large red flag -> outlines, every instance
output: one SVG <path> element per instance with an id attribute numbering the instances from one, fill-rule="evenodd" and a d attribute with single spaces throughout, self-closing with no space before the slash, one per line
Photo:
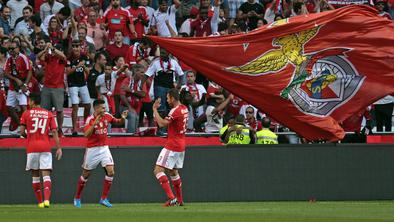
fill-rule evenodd
<path id="1" fill-rule="evenodd" d="M 376 10 L 367 6 L 349 6 L 336 10 L 315 14 L 311 14 L 278 21 L 247 34 L 205 38 L 163 38 L 151 36 L 152 40 L 181 60 L 231 92 L 257 107 L 279 122 L 287 126 L 302 136 L 310 140 L 323 139 L 334 141 L 343 138 L 344 131 L 339 124 L 343 121 L 385 95 L 394 93 L 394 22 L 379 17 Z"/>

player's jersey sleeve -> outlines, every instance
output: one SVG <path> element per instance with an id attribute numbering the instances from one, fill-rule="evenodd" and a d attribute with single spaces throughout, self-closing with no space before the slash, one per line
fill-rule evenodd
<path id="1" fill-rule="evenodd" d="M 181 110 L 177 107 L 172 109 L 171 110 L 165 119 L 169 121 L 170 122 L 174 121 L 175 120 L 179 117 L 180 111 Z"/>
<path id="2" fill-rule="evenodd" d="M 106 113 L 105 115 L 105 119 L 106 118 L 108 122 L 112 124 L 113 123 L 120 123 L 121 121 L 121 119 L 119 119 L 115 118 L 112 114 L 108 113 Z"/>
<path id="3" fill-rule="evenodd" d="M 92 115 L 88 117 L 85 123 L 84 130 L 85 133 L 89 128 L 90 127 L 93 125 L 94 121 L 94 116 Z"/>

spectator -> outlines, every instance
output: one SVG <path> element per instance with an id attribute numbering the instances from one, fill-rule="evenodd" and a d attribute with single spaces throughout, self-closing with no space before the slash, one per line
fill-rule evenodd
<path id="1" fill-rule="evenodd" d="M 191 105 L 190 103 L 189 110 L 189 117 L 188 130 L 193 129 L 193 125 L 194 119 L 196 119 L 200 117 L 205 114 L 204 110 L 204 106 L 207 92 L 203 85 L 199 84 L 196 84 L 195 79 L 196 81 L 196 75 L 195 71 L 190 71 L 186 72 L 187 83 L 180 88 L 184 89 L 189 92 L 192 98 Z"/>
<path id="2" fill-rule="evenodd" d="M 94 60 L 94 64 L 87 78 L 87 84 L 89 92 L 90 98 L 91 98 L 91 102 L 96 99 L 99 99 L 98 96 L 96 88 L 96 81 L 98 77 L 99 76 L 104 73 L 105 64 L 107 63 L 106 57 L 104 53 L 102 52 L 96 54 Z"/>
<path id="3" fill-rule="evenodd" d="M 130 14 L 131 18 L 131 21 L 134 25 L 137 36 L 130 35 L 130 39 L 134 40 L 133 41 L 141 39 L 145 33 L 145 29 L 149 24 L 149 19 L 147 15 L 146 10 L 142 5 L 141 7 L 137 1 L 138 0 L 131 0 L 131 5 L 129 9 L 128 10 Z"/>
<path id="4" fill-rule="evenodd" d="M 264 7 L 259 3 L 255 1 L 257 0 L 248 0 L 248 1 L 242 4 L 239 9 L 241 13 L 242 17 L 246 22 L 248 27 L 248 31 L 251 31 L 257 28 L 257 23 L 258 19 L 263 19 L 264 17 Z"/>
<path id="5" fill-rule="evenodd" d="M 82 5 L 74 10 L 74 17 L 76 21 L 76 22 L 81 23 L 86 23 L 88 18 L 89 8 L 90 4 L 90 0 L 81 0 L 81 3 Z"/>
<path id="6" fill-rule="evenodd" d="M 104 16 L 103 14 L 105 24 L 106 24 L 108 29 L 109 35 L 109 39 L 112 41 L 115 37 L 115 32 L 120 30 L 122 34 L 123 32 L 124 39 L 123 37 L 123 42 L 126 44 L 130 44 L 130 38 L 129 36 L 133 35 L 135 38 L 136 36 L 135 28 L 130 18 L 130 13 L 126 10 L 120 7 L 120 0 L 112 0 L 111 3 L 111 7 L 105 11 Z"/>
<path id="7" fill-rule="evenodd" d="M 171 29 L 172 29 L 176 36 L 178 34 L 176 26 L 176 13 L 181 4 L 179 0 L 174 0 L 173 2 L 174 4 L 169 7 L 168 8 L 168 4 L 167 0 L 159 0 L 159 6 L 158 10 L 154 13 L 151 23 L 152 33 L 157 33 L 158 36 L 165 37 L 171 37 Z M 166 24 L 167 21 L 169 25 Z"/>
<path id="8" fill-rule="evenodd" d="M 216 91 L 217 92 L 212 93 L 212 87 L 208 89 L 208 94 L 207 107 L 205 113 L 206 117 L 205 132 L 208 133 L 217 133 L 223 126 L 223 119 L 224 111 L 233 97 L 232 95 L 225 97 L 223 88 L 219 86 L 218 87 Z M 216 83 L 210 82 L 210 86 Z M 194 127 L 199 127 L 196 123 Z"/>
<path id="9" fill-rule="evenodd" d="M 28 22 L 31 29 L 33 30 L 31 34 L 30 33 L 30 38 L 33 46 L 34 45 L 35 47 L 36 43 L 36 39 L 38 38 L 41 39 L 48 38 L 46 34 L 41 28 L 41 19 L 37 14 L 30 17 Z"/>
<path id="10" fill-rule="evenodd" d="M 25 0 L 9 0 L 6 5 L 10 8 L 10 25 L 11 27 L 15 27 L 16 21 L 19 18 L 23 16 L 22 12 L 25 7 L 28 6 L 28 2 Z"/>
<path id="11" fill-rule="evenodd" d="M 214 13 L 212 17 L 209 16 L 209 8 L 205 7 L 200 7 L 200 14 L 198 18 L 194 21 L 191 24 L 191 36 L 201 37 L 204 36 L 209 36 L 213 34 L 216 34 L 218 30 L 219 7 L 219 0 L 215 0 Z"/>
<path id="12" fill-rule="evenodd" d="M 115 107 L 114 103 L 113 94 L 115 87 L 116 77 L 117 73 L 113 70 L 113 66 L 111 62 L 107 62 L 105 65 L 104 70 L 104 74 L 102 74 L 97 77 L 96 84 L 97 97 L 105 101 L 105 105 L 106 111 L 111 113 L 114 114 L 115 112 Z"/>
<path id="13" fill-rule="evenodd" d="M 7 100 L 6 94 L 7 90 L 6 89 L 5 81 L 4 70 L 5 63 L 7 59 L 7 49 L 3 47 L 0 47 L 0 132 L 1 134 L 2 126 L 4 122 L 8 116 L 8 112 L 6 104 L 6 98 Z"/>
<path id="14" fill-rule="evenodd" d="M 139 42 L 134 43 L 134 45 L 130 46 L 126 54 L 125 60 L 126 64 L 130 66 L 131 67 L 136 64 L 142 64 L 148 65 L 150 62 L 148 56 L 149 58 L 149 51 L 150 41 L 146 38 L 144 38 Z"/>
<path id="15" fill-rule="evenodd" d="M 11 33 L 11 27 L 9 22 L 10 14 L 10 8 L 6 6 L 3 6 L 0 11 L 1 12 L 0 19 L 0 37 L 2 38 L 5 36 L 9 36 Z"/>
<path id="16" fill-rule="evenodd" d="M 71 23 L 73 20 L 74 19 L 69 19 L 71 15 L 71 9 L 68 7 L 64 7 L 60 9 L 60 11 L 55 14 L 50 15 L 46 16 L 41 25 L 42 30 L 48 35 L 48 28 L 52 17 L 55 17 L 62 31 L 66 29 Z"/>
<path id="17" fill-rule="evenodd" d="M 91 41 L 88 40 L 87 35 L 87 30 L 86 26 L 82 25 L 80 25 L 80 26 L 78 29 L 78 40 L 80 41 L 81 51 L 82 49 L 81 53 L 88 56 L 90 60 L 94 60 L 96 52 L 95 49 L 94 43 L 92 39 L 90 39 Z"/>
<path id="18" fill-rule="evenodd" d="M 48 31 L 48 36 L 52 45 L 56 45 L 59 44 L 63 46 L 64 41 L 67 37 L 67 32 L 63 32 L 63 31 L 60 24 L 58 22 L 56 18 L 57 17 L 51 17 L 49 22 Z"/>
<path id="19" fill-rule="evenodd" d="M 189 14 L 190 14 L 189 18 L 186 19 L 182 24 L 180 28 L 179 33 L 185 33 L 189 36 L 191 36 L 191 24 L 196 20 L 199 13 L 199 12 L 198 8 L 194 7 L 193 6 L 190 10 Z"/>
<path id="20" fill-rule="evenodd" d="M 127 124 L 127 133 L 136 133 L 139 123 L 139 114 L 141 110 L 142 106 L 142 100 L 146 95 L 146 89 L 144 89 L 144 86 L 141 86 L 142 82 L 142 79 L 144 75 L 145 68 L 142 64 L 137 64 L 132 67 L 133 78 L 129 79 L 125 79 L 122 88 L 126 93 L 126 95 L 121 95 L 123 103 L 127 108 L 129 112 L 128 111 Z M 129 97 L 129 99 L 126 99 L 127 94 Z"/>
<path id="21" fill-rule="evenodd" d="M 234 24 L 237 13 L 240 7 L 246 0 L 228 0 L 228 5 L 229 11 L 228 18 L 230 19 L 229 23 L 231 27 L 232 24 Z"/>
<path id="22" fill-rule="evenodd" d="M 180 77 L 184 74 L 182 70 L 177 61 L 170 57 L 167 51 L 163 48 L 160 49 L 160 58 L 154 59 L 145 73 L 143 84 L 149 77 L 154 76 L 154 94 L 155 98 L 161 98 L 161 101 L 166 101 L 166 97 L 167 93 L 171 88 L 175 88 L 181 85 L 181 79 Z M 168 105 L 164 102 L 162 102 L 158 110 L 164 114 L 166 114 L 169 110 Z"/>
<path id="23" fill-rule="evenodd" d="M 146 13 L 148 17 L 148 27 L 145 27 L 145 33 L 148 33 L 150 29 L 151 25 L 151 23 L 155 10 L 156 9 L 154 9 L 148 5 L 148 0 L 139 0 L 140 5 L 144 7 L 146 9 Z"/>
<path id="24" fill-rule="evenodd" d="M 98 51 L 103 50 L 108 41 L 108 35 L 103 26 L 98 24 L 97 23 L 98 15 L 96 11 L 92 10 L 88 13 L 87 33 L 87 37 L 88 36 L 93 39 L 95 49 Z"/>
<path id="25" fill-rule="evenodd" d="M 115 106 L 115 115 L 116 117 L 121 115 L 121 96 L 125 94 L 125 91 L 121 89 L 123 83 L 125 79 L 129 78 L 131 76 L 131 72 L 127 64 L 125 64 L 125 61 L 123 57 L 118 57 L 114 59 L 115 65 L 116 66 L 112 69 L 116 72 L 116 77 L 115 88 L 113 94 Z"/>
<path id="26" fill-rule="evenodd" d="M 19 125 L 20 121 L 15 108 L 18 104 L 21 108 L 22 112 L 26 110 L 27 102 L 28 89 L 28 85 L 31 79 L 32 75 L 32 70 L 29 59 L 20 51 L 20 44 L 13 41 L 8 49 L 10 50 L 10 56 L 7 60 L 4 68 L 5 76 L 10 80 L 10 84 L 9 89 L 7 95 L 7 99 L 6 104 L 8 108 L 8 112 L 12 120 Z"/>
<path id="27" fill-rule="evenodd" d="M 270 130 L 271 122 L 269 118 L 268 117 L 264 117 L 261 122 L 262 122 L 262 129 L 256 133 L 256 140 L 257 138 L 256 144 L 278 144 L 278 136 Z"/>
<path id="28" fill-rule="evenodd" d="M 46 109 L 51 111 L 53 106 L 56 112 L 56 117 L 58 125 L 58 131 L 59 135 L 63 135 L 62 129 L 63 121 L 63 115 L 64 93 L 64 72 L 66 65 L 67 59 L 63 51 L 63 48 L 58 44 L 55 48 L 49 41 L 44 49 L 37 55 L 41 62 L 45 66 L 44 79 L 44 86 L 41 92 L 41 106 Z"/>
<path id="29" fill-rule="evenodd" d="M 40 6 L 40 16 L 43 21 L 45 21 L 46 17 L 48 16 L 57 14 L 63 7 L 68 7 L 68 5 L 66 5 L 66 6 L 60 3 L 55 0 L 48 0 Z"/>
<path id="30" fill-rule="evenodd" d="M 29 19 L 32 15 L 32 10 L 31 6 L 25 6 L 27 7 L 23 8 L 23 17 L 17 19 L 16 23 L 15 21 L 15 25 L 14 34 L 16 35 L 20 35 L 29 36 L 33 31 L 29 24 Z"/>
<path id="31" fill-rule="evenodd" d="M 374 103 L 375 111 L 375 116 L 376 122 L 377 132 L 383 132 L 383 125 L 385 129 L 384 131 L 387 132 L 391 132 L 392 130 L 392 121 L 394 102 L 394 97 L 390 95 L 387 96 Z"/>
<path id="32" fill-rule="evenodd" d="M 392 18 L 390 14 L 390 13 L 386 12 L 388 11 L 388 7 L 387 0 L 376 0 L 375 8 L 378 10 L 379 16 L 383 17 L 389 20 L 392 20 Z"/>
<path id="33" fill-rule="evenodd" d="M 255 134 L 254 130 L 253 130 L 248 127 L 244 125 L 245 117 L 242 115 L 240 115 L 235 118 L 235 124 L 231 127 L 227 129 L 226 137 L 225 140 L 226 144 L 254 144 L 255 142 Z"/>
<path id="34" fill-rule="evenodd" d="M 67 80 L 68 84 L 72 107 L 72 135 L 77 137 L 78 133 L 77 119 L 78 115 L 78 108 L 81 100 L 84 110 L 84 118 L 85 120 L 90 113 L 90 98 L 88 89 L 86 85 L 86 78 L 89 73 L 90 62 L 87 56 L 81 55 L 81 48 L 80 43 L 77 39 L 72 42 L 72 52 L 70 57 L 67 62 L 66 72 L 67 76 Z"/>
<path id="35" fill-rule="evenodd" d="M 112 61 L 116 58 L 121 57 L 125 58 L 128 50 L 129 49 L 129 45 L 124 43 L 123 39 L 123 35 L 121 31 L 119 30 L 114 33 L 114 43 L 110 44 L 107 47 L 106 45 L 106 50 L 108 54 L 111 61 Z"/>
<path id="36" fill-rule="evenodd" d="M 247 107 L 245 110 L 245 125 L 249 127 L 255 131 L 263 130 L 262 129 L 262 127 L 261 122 L 257 121 L 256 117 L 257 115 L 257 109 L 256 109 L 252 106 L 247 106 Z"/>

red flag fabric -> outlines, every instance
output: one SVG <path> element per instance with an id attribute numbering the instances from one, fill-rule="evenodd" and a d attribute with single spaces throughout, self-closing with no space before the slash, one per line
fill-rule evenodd
<path id="1" fill-rule="evenodd" d="M 376 10 L 367 6 L 349 6 L 337 10 L 294 17 L 278 21 L 247 34 L 202 38 L 164 38 L 149 36 L 152 40 L 181 60 L 231 92 L 257 107 L 276 120 L 309 140 L 323 139 L 333 141 L 344 138 L 344 131 L 339 124 L 375 101 L 394 92 L 394 22 L 379 17 Z"/>

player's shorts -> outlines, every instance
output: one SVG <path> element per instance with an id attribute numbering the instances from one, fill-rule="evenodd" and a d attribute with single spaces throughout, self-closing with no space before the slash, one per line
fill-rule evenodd
<path id="1" fill-rule="evenodd" d="M 26 106 L 27 104 L 27 96 L 23 93 L 18 92 L 13 90 L 8 90 L 7 98 L 6 103 L 7 106 L 14 107 L 18 105 Z"/>
<path id="2" fill-rule="evenodd" d="M 35 152 L 31 153 L 28 153 L 27 156 L 26 171 L 33 170 L 52 170 L 52 156 L 51 152 Z"/>
<path id="3" fill-rule="evenodd" d="M 164 167 L 164 168 L 172 170 L 173 169 L 179 169 L 183 168 L 183 164 L 185 155 L 185 152 L 177 152 L 169 150 L 165 148 L 163 148 L 160 153 L 156 162 L 156 165 Z"/>
<path id="4" fill-rule="evenodd" d="M 79 87 L 69 87 L 69 92 L 72 106 L 80 103 L 80 100 L 81 98 L 82 104 L 89 104 L 91 100 L 90 101 L 90 97 L 88 89 L 86 85 L 85 86 Z"/>
<path id="5" fill-rule="evenodd" d="M 92 170 L 96 168 L 100 163 L 102 167 L 113 165 L 114 165 L 114 162 L 110 151 L 108 146 L 97 146 L 99 147 L 95 147 L 87 148 L 85 152 L 84 161 L 82 165 L 82 168 L 88 170 Z"/>
<path id="6" fill-rule="evenodd" d="M 52 107 L 54 107 L 56 111 L 63 111 L 64 95 L 64 88 L 50 88 L 44 87 L 41 92 L 41 107 L 42 107 L 48 110 L 52 110 Z"/>

